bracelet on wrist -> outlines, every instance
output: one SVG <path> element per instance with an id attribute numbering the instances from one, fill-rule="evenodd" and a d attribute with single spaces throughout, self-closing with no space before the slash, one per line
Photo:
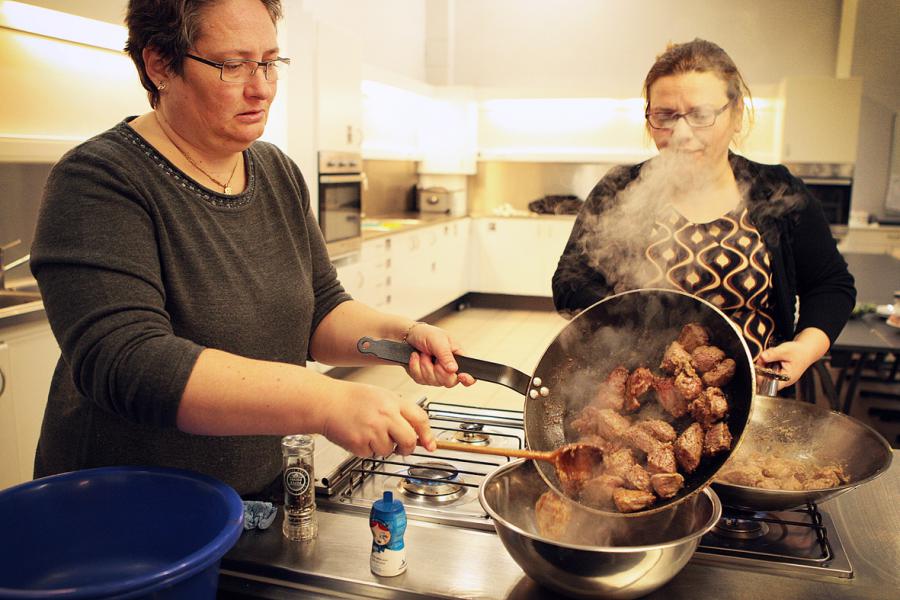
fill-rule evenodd
<path id="1" fill-rule="evenodd" d="M 419 325 L 424 325 L 424 322 L 416 321 L 411 324 L 406 330 L 403 335 L 401 339 L 402 342 L 406 343 L 411 332 L 413 328 Z"/>

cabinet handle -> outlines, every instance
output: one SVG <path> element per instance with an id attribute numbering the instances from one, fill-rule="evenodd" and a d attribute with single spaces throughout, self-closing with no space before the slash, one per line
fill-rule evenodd
<path id="1" fill-rule="evenodd" d="M 0 396 L 2 396 L 5 390 L 6 377 L 1 368 L 0 371 Z"/>

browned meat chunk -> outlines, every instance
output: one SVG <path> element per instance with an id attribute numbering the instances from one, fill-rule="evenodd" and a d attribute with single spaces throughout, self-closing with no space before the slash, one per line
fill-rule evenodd
<path id="1" fill-rule="evenodd" d="M 709 341 L 709 334 L 705 327 L 698 323 L 689 323 L 683 327 L 677 340 L 680 345 L 688 352 L 692 352 L 699 346 L 707 345 Z"/>
<path id="2" fill-rule="evenodd" d="M 629 469 L 627 469 L 623 478 L 625 482 L 625 488 L 647 491 L 653 491 L 650 482 L 650 475 L 644 468 L 637 464 L 633 464 Z"/>
<path id="3" fill-rule="evenodd" d="M 723 387 L 729 383 L 733 377 L 736 369 L 736 364 L 734 360 L 730 358 L 726 358 L 720 362 L 712 369 L 703 374 L 702 379 L 706 386 Z"/>
<path id="4" fill-rule="evenodd" d="M 629 374 L 628 370 L 621 366 L 614 368 L 607 377 L 605 381 L 598 388 L 596 404 L 604 408 L 609 408 L 617 410 L 622 410 L 625 397 L 625 387 Z"/>
<path id="5" fill-rule="evenodd" d="M 667 422 L 657 419 L 647 419 L 639 422 L 634 426 L 645 431 L 661 442 L 665 442 L 670 443 L 675 441 L 677 435 L 673 427 Z"/>
<path id="6" fill-rule="evenodd" d="M 600 409 L 593 405 L 589 405 L 584 407 L 579 415 L 570 422 L 573 429 L 583 436 L 592 436 L 598 434 L 598 426 L 600 419 Z"/>
<path id="7" fill-rule="evenodd" d="M 716 387 L 709 387 L 704 390 L 690 405 L 691 416 L 705 428 L 710 427 L 713 423 L 722 419 L 728 413 L 728 403 L 721 389 Z"/>
<path id="8" fill-rule="evenodd" d="M 647 367 L 638 367 L 628 376 L 626 387 L 626 395 L 639 399 L 647 393 L 652 386 L 654 379 L 652 372 Z"/>
<path id="9" fill-rule="evenodd" d="M 677 461 L 684 472 L 691 473 L 696 469 L 699 464 L 702 455 L 704 435 L 701 426 L 697 423 L 693 423 L 679 436 L 674 445 L 674 450 Z"/>
<path id="10" fill-rule="evenodd" d="M 691 362 L 692 358 L 690 353 L 685 350 L 676 340 L 667 347 L 660 365 L 660 368 L 667 373 L 674 375 L 682 371 L 691 369 Z"/>
<path id="11" fill-rule="evenodd" d="M 629 375 L 626 384 L 625 396 L 622 407 L 625 412 L 636 412 L 640 407 L 640 400 L 652 386 L 655 378 L 648 368 L 644 367 L 639 367 Z"/>
<path id="12" fill-rule="evenodd" d="M 624 448 L 609 454 L 605 454 L 602 460 L 606 475 L 612 475 L 624 478 L 628 470 L 636 464 L 631 450 Z"/>
<path id="13" fill-rule="evenodd" d="M 655 449 L 647 454 L 647 470 L 651 473 L 675 473 L 677 470 L 677 465 L 673 447 L 667 444 Z"/>
<path id="14" fill-rule="evenodd" d="M 837 465 L 832 465 L 819 469 L 813 473 L 811 477 L 804 482 L 804 489 L 812 490 L 836 487 L 848 481 L 848 480 L 841 467 Z"/>
<path id="15" fill-rule="evenodd" d="M 621 440 L 610 440 L 598 435 L 585 435 L 579 437 L 577 441 L 597 447 L 605 454 L 613 452 L 622 448 L 623 446 Z"/>
<path id="16" fill-rule="evenodd" d="M 587 504 L 607 508 L 612 505 L 612 495 L 615 489 L 623 487 L 625 483 L 624 479 L 617 476 L 604 474 L 586 481 L 582 488 L 580 497 L 580 501 Z"/>
<path id="17" fill-rule="evenodd" d="M 729 483 L 752 487 L 757 487 L 765 478 L 759 466 L 749 465 L 732 466 L 723 468 L 717 475 L 716 479 Z"/>
<path id="18" fill-rule="evenodd" d="M 687 400 L 693 400 L 699 396 L 703 389 L 702 381 L 695 375 L 691 375 L 686 372 L 681 372 L 675 377 L 674 384 L 675 389 Z"/>
<path id="19" fill-rule="evenodd" d="M 571 504 L 552 491 L 547 491 L 541 495 L 535 504 L 535 516 L 538 529 L 542 536 L 552 538 L 560 538 L 565 534 L 571 519 Z"/>
<path id="20" fill-rule="evenodd" d="M 623 366 L 619 366 L 614 368 L 607 377 L 604 383 L 610 386 L 612 390 L 621 395 L 625 393 L 626 382 L 629 376 L 629 371 Z"/>
<path id="21" fill-rule="evenodd" d="M 720 452 L 730 450 L 732 442 L 732 436 L 725 422 L 718 422 L 711 426 L 705 433 L 703 445 L 703 455 L 708 456 L 712 456 Z"/>
<path id="22" fill-rule="evenodd" d="M 684 487 L 684 477 L 678 473 L 672 472 L 670 473 L 659 473 L 652 475 L 650 479 L 653 490 L 660 498 L 670 498 L 676 495 L 680 489 Z"/>
<path id="23" fill-rule="evenodd" d="M 657 378 L 654 384 L 656 390 L 658 403 L 670 414 L 674 417 L 679 418 L 686 414 L 689 409 L 689 401 L 681 395 L 675 386 L 673 377 Z"/>
<path id="24" fill-rule="evenodd" d="M 656 497 L 653 493 L 639 490 L 631 490 L 623 488 L 616 488 L 613 493 L 613 500 L 618 510 L 624 513 L 640 511 L 650 506 L 654 503 Z"/>
<path id="25" fill-rule="evenodd" d="M 663 445 L 663 444 L 644 429 L 636 427 L 632 427 L 624 434 L 624 442 L 628 445 L 645 453 L 648 453 Z"/>
<path id="26" fill-rule="evenodd" d="M 597 433 L 601 436 L 609 440 L 615 440 L 620 439 L 631 426 L 631 422 L 625 417 L 610 409 L 601 409 L 597 415 Z"/>
<path id="27" fill-rule="evenodd" d="M 698 346 L 691 354 L 692 359 L 691 364 L 698 373 L 705 373 L 711 370 L 721 361 L 726 357 L 725 353 L 716 346 Z"/>

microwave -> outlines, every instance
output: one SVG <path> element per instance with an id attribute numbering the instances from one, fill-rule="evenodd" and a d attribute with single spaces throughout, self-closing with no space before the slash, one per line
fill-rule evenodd
<path id="1" fill-rule="evenodd" d="M 362 193 L 365 181 L 365 175 L 362 171 L 362 158 L 360 154 L 344 152 L 322 152 L 318 154 L 318 213 L 319 225 L 323 235 L 329 255 L 333 259 L 360 251 L 362 238 L 361 222 L 362 218 Z"/>
<path id="2" fill-rule="evenodd" d="M 838 163 L 786 163 L 785 165 L 791 172 L 795 176 L 802 180 L 812 196 L 819 200 L 826 218 L 830 225 L 847 225 L 849 221 L 853 181 L 853 165 Z"/>

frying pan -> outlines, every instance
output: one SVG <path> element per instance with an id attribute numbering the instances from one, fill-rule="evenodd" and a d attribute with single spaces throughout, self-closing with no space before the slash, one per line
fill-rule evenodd
<path id="1" fill-rule="evenodd" d="M 810 502 L 822 502 L 849 491 L 876 478 L 887 470 L 892 460 L 892 450 L 887 441 L 873 429 L 851 417 L 806 402 L 758 395 L 754 402 L 754 411 L 745 433 L 744 443 L 732 453 L 731 461 L 737 462 L 755 452 L 784 456 L 816 466 L 837 463 L 843 465 L 849 483 L 825 489 L 797 491 L 759 488 L 718 481 L 713 481 L 713 486 L 725 505 L 756 511 L 775 511 L 788 510 L 804 506 Z"/>
<path id="2" fill-rule="evenodd" d="M 740 332 L 730 319 L 712 304 L 680 291 L 661 289 L 638 289 L 610 296 L 587 308 L 565 325 L 546 350 L 531 376 L 508 366 L 461 356 L 455 356 L 460 371 L 479 379 L 504 385 L 526 396 L 524 410 L 526 445 L 534 450 L 549 451 L 579 440 L 580 434 L 570 424 L 595 397 L 599 385 L 614 368 L 621 365 L 631 370 L 644 365 L 656 371 L 667 346 L 676 339 L 685 323 L 698 322 L 708 329 L 711 341 L 737 363 L 734 378 L 723 388 L 729 403 L 728 426 L 733 438 L 732 451 L 703 458 L 694 473 L 684 474 L 685 484 L 679 493 L 668 499 L 659 498 L 649 509 L 628 513 L 611 512 L 583 503 L 584 508 L 603 515 L 626 517 L 648 515 L 683 501 L 705 487 L 740 443 L 749 418 L 756 385 L 750 352 Z M 358 342 L 358 351 L 406 365 L 414 349 L 404 343 L 363 338 Z M 553 465 L 542 461 L 535 465 L 549 486 L 565 497 Z M 672 423 L 679 434 L 691 421 L 689 415 Z M 659 410 L 656 402 L 646 402 L 643 410 Z"/>

